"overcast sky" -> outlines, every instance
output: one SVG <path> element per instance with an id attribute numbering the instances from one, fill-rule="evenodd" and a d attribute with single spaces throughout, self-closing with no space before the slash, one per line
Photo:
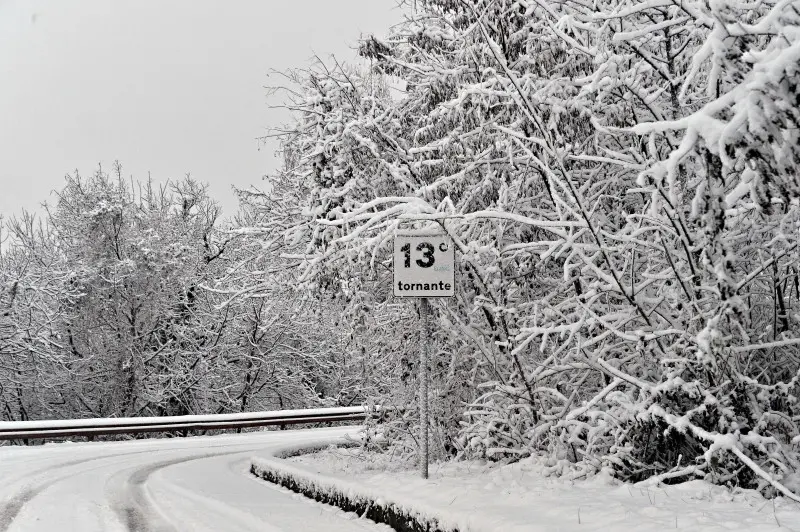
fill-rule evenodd
<path id="1" fill-rule="evenodd" d="M 84 176 L 93 173 L 101 162 L 109 171 L 115 158 L 122 163 L 125 174 L 145 180 L 149 171 L 155 180 L 181 177 L 187 173 L 210 184 L 212 194 L 223 205 L 226 216 L 234 213 L 236 203 L 230 186 L 262 185 L 261 177 L 275 167 L 274 146 L 260 149 L 256 138 L 284 118 L 269 108 L 264 86 L 279 81 L 268 72 L 307 65 L 314 54 L 348 60 L 354 58 L 353 48 L 362 34 L 384 35 L 403 15 L 391 0 L 0 0 L 0 214 L 9 215 L 51 200 L 50 191 L 62 187 L 64 175 L 78 169 Z"/>

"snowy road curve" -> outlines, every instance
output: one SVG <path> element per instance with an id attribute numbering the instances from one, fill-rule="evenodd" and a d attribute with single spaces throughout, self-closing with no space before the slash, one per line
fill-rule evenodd
<path id="1" fill-rule="evenodd" d="M 238 435 L 106 443 L 60 444 L 32 447 L 0 447 L 0 532 L 88 531 L 262 531 L 266 532 L 317 531 L 386 531 L 391 529 L 314 502 L 255 478 L 248 473 L 250 457 L 269 455 L 279 449 L 304 444 L 325 443 L 342 437 L 353 428 L 334 428 L 311 430 L 277 431 Z"/>

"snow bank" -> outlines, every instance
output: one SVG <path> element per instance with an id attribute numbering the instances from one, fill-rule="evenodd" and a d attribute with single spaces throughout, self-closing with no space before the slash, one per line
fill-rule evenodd
<path id="1" fill-rule="evenodd" d="M 356 484 L 312 473 L 290 465 L 278 457 L 280 453 L 272 458 L 253 458 L 250 471 L 258 477 L 284 487 L 320 502 L 333 505 L 345 511 L 353 512 L 379 523 L 386 524 L 401 532 L 469 532 L 478 530 L 462 523 L 450 516 L 441 515 L 442 512 L 413 500 L 389 499 L 374 491 L 366 489 Z"/>
<path id="2" fill-rule="evenodd" d="M 430 480 L 420 479 L 411 465 L 399 465 L 382 455 L 365 455 L 357 449 L 329 449 L 319 453 L 299 455 L 287 460 L 280 459 L 283 454 L 251 460 L 251 473 L 312 498 L 393 526 L 398 530 L 429 530 L 472 532 L 577 531 L 651 532 L 669 530 L 689 530 L 699 532 L 800 530 L 800 506 L 784 498 L 768 500 L 753 490 L 729 489 L 698 480 L 676 485 L 655 486 L 620 482 L 603 473 L 587 478 L 549 475 L 554 468 L 540 458 L 529 458 L 507 465 L 474 461 L 451 462 L 432 466 Z M 391 518 L 400 518 L 395 525 Z"/>

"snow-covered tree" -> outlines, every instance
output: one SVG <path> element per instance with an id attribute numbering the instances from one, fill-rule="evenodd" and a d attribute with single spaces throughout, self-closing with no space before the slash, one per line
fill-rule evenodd
<path id="1" fill-rule="evenodd" d="M 796 2 L 734 3 L 609 1 L 590 5 L 578 2 L 432 0 L 416 2 L 417 10 L 385 40 L 365 39 L 360 52 L 373 64 L 370 73 L 339 65 L 299 74 L 288 105 L 296 112 L 297 122 L 283 134 L 283 147 L 294 155 L 281 174 L 293 197 L 272 196 L 293 208 L 273 229 L 308 243 L 304 251 L 284 254 L 301 262 L 302 278 L 313 288 L 349 293 L 348 308 L 372 314 L 389 305 L 390 242 L 398 228 L 437 226 L 457 243 L 460 282 L 455 299 L 437 303 L 437 349 L 450 357 L 446 386 L 465 384 L 460 410 L 450 412 L 462 452 L 497 456 L 549 452 L 558 470 L 571 461 L 596 469 L 609 466 L 625 478 L 685 478 L 701 474 L 714 481 L 764 487 L 790 494 L 797 469 L 796 374 L 793 302 L 798 299 L 796 267 L 798 18 Z"/>

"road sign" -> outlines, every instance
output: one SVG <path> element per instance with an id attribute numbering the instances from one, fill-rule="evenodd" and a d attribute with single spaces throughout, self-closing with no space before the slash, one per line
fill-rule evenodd
<path id="1" fill-rule="evenodd" d="M 452 297 L 454 293 L 455 253 L 454 246 L 451 238 L 445 234 L 421 231 L 396 234 L 394 242 L 394 263 L 393 292 L 396 297 L 412 297 L 419 298 L 421 323 L 420 332 L 419 396 L 420 414 L 420 438 L 419 463 L 422 477 L 428 479 L 429 452 L 428 439 L 429 441 L 428 347 L 432 340 L 430 317 L 432 310 L 427 298 L 432 297 Z"/>
<path id="2" fill-rule="evenodd" d="M 395 297 L 450 297 L 454 295 L 455 252 L 452 239 L 446 234 L 415 232 L 397 234 L 394 241 L 394 269 L 393 290 Z"/>

